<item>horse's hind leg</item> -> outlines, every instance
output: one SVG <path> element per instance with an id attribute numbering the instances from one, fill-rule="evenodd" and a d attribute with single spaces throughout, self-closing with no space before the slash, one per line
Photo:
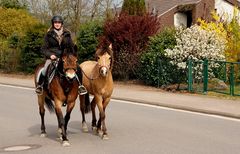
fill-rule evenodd
<path id="1" fill-rule="evenodd" d="M 41 119 L 41 135 L 39 136 L 44 137 L 46 137 L 45 122 L 44 118 L 45 114 L 44 102 L 45 102 L 44 98 L 46 98 L 42 95 L 40 96 L 39 94 L 38 97 L 38 102 L 39 108 L 39 112 Z"/>
<path id="2" fill-rule="evenodd" d="M 97 132 L 97 127 L 96 122 L 97 122 L 96 118 L 95 107 L 96 109 L 96 104 L 95 97 L 94 97 L 91 103 L 92 117 L 92 128 L 95 133 L 97 133 L 96 130 Z"/>

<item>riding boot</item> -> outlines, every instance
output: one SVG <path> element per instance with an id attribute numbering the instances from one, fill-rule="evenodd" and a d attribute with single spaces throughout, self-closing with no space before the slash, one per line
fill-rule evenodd
<path id="1" fill-rule="evenodd" d="M 37 82 L 37 85 L 35 91 L 38 95 L 42 95 L 43 93 L 43 88 L 45 77 L 41 74 L 43 73 L 41 73 Z"/>
<path id="2" fill-rule="evenodd" d="M 81 68 L 79 67 L 77 67 L 77 73 L 76 71 L 77 76 L 76 77 L 79 84 L 78 91 L 79 95 L 83 95 L 88 93 L 87 92 L 86 88 L 82 85 L 81 80 L 82 82 L 82 75 Z"/>

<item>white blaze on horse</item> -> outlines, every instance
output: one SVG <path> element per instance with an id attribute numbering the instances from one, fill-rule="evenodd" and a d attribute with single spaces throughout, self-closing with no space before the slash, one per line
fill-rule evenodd
<path id="1" fill-rule="evenodd" d="M 113 80 L 111 70 L 112 72 L 113 62 L 113 58 L 112 45 L 108 45 L 110 46 L 98 48 L 95 53 L 96 61 L 86 61 L 80 64 L 83 74 L 82 84 L 85 86 L 89 94 L 93 95 L 93 98 L 91 102 L 92 118 L 92 128 L 99 134 L 100 134 L 102 130 L 102 139 L 108 139 L 107 130 L 105 122 L 105 116 L 106 118 L 105 110 L 110 100 L 113 90 Z M 89 95 L 83 96 L 80 95 L 80 107 L 82 114 L 83 119 L 82 124 L 82 128 L 85 132 L 86 131 L 88 130 L 86 125 L 85 116 L 84 112 L 89 104 L 86 100 L 90 100 L 83 97 L 89 97 Z M 99 119 L 97 122 L 96 117 L 96 115 L 95 110 L 96 104 L 99 110 Z"/>

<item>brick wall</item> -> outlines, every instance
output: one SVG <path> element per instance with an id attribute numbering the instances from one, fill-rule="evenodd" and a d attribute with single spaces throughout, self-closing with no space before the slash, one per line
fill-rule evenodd
<path id="1" fill-rule="evenodd" d="M 215 8 L 215 0 L 202 0 L 201 2 L 197 4 L 194 11 L 196 11 L 193 13 L 195 13 L 193 18 L 194 20 L 194 22 L 195 24 L 198 18 L 202 18 L 203 19 L 209 21 L 212 19 L 211 14 L 212 10 L 213 12 Z"/>
<path id="2" fill-rule="evenodd" d="M 201 18 L 206 20 L 209 21 L 211 20 L 211 11 L 213 11 L 215 7 L 215 0 L 202 0 L 198 3 L 192 4 L 185 5 L 187 6 L 182 5 L 178 6 L 163 14 L 159 16 L 161 23 L 161 28 L 165 27 L 169 27 L 174 26 L 174 14 L 178 12 L 183 12 L 188 11 L 188 12 L 190 11 L 192 15 L 192 24 L 194 24 L 196 23 L 198 18 Z"/>

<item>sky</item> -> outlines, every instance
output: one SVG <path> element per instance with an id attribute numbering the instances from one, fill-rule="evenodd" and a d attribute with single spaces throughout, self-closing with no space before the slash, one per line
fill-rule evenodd
<path id="1" fill-rule="evenodd" d="M 113 2 L 116 6 L 118 4 L 122 4 L 123 0 L 113 0 Z"/>

